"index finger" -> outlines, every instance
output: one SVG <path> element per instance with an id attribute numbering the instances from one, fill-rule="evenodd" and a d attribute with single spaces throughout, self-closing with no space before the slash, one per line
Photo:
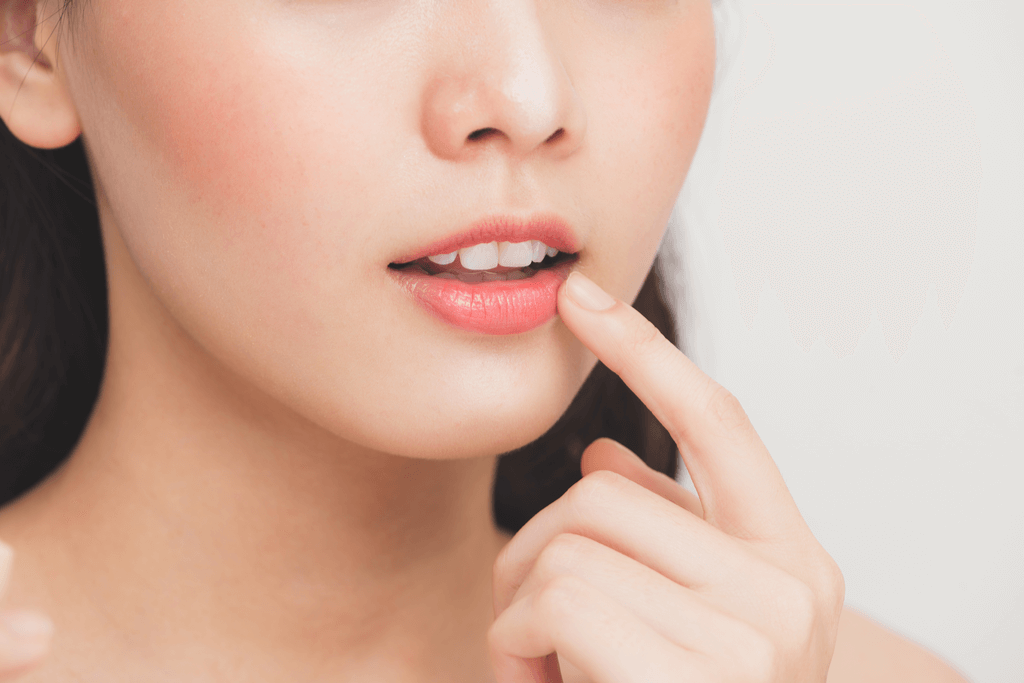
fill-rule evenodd
<path id="1" fill-rule="evenodd" d="M 735 537 L 768 539 L 807 529 L 775 463 L 735 397 L 700 370 L 633 307 L 616 300 L 579 272 L 573 272 L 558 293 L 558 312 L 569 329 L 644 402 L 675 440 L 702 504 L 706 520 Z"/>

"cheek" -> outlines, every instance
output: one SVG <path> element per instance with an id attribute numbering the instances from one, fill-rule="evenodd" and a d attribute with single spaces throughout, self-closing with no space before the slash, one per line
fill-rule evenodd
<path id="1" fill-rule="evenodd" d="M 295 180 L 304 174 L 299 154 L 291 158 L 279 152 L 288 148 L 272 101 L 252 96 L 256 84 L 237 81 L 224 83 L 228 77 L 221 75 L 194 80 L 177 91 L 166 107 L 139 107 L 155 146 L 165 154 L 164 165 L 190 195 L 188 203 L 211 205 L 211 198 L 216 198 L 216 205 L 225 209 L 246 207 L 246 212 L 265 213 L 279 197 L 271 190 L 284 186 L 285 179 Z M 211 67 L 210 63 L 198 63 L 194 70 L 202 71 Z M 217 94 L 231 90 L 235 92 L 229 99 Z"/>
<path id="2" fill-rule="evenodd" d="M 289 106 L 288 97 L 293 77 L 285 63 L 275 63 L 265 55 L 259 56 L 259 69 L 251 68 L 258 49 L 252 32 L 220 29 L 252 19 L 235 3 L 187 2 L 148 3 L 141 10 L 136 2 L 116 2 L 99 17 L 100 44 L 118 46 L 120 54 L 106 56 L 107 74 L 119 106 L 139 138 L 159 156 L 160 165 L 181 188 L 190 204 L 200 205 L 215 213 L 244 208 L 247 214 L 264 214 L 281 201 L 280 191 L 304 176 L 301 133 L 288 125 Z"/>
<path id="3" fill-rule="evenodd" d="M 117 112 L 100 120 L 122 122 L 125 139 L 105 138 L 100 145 L 118 219 L 133 258 L 170 305 L 183 315 L 196 299 L 217 292 L 217 310 L 209 311 L 208 320 L 222 320 L 224 311 L 233 311 L 236 325 L 250 319 L 308 331 L 321 327 L 316 312 L 298 302 L 316 301 L 348 250 L 341 244 L 323 244 L 325 235 L 313 228 L 323 206 L 313 201 L 328 175 L 336 188 L 352 181 L 336 164 L 311 182 L 309 168 L 325 168 L 322 133 L 318 140 L 316 121 L 335 120 L 316 108 L 324 99 L 310 82 L 314 77 L 260 43 L 267 38 L 257 17 L 247 15 L 241 2 L 134 3 L 97 0 L 104 8 L 95 14 L 95 44 L 104 48 L 93 60 Z M 331 239 L 342 241 L 355 238 L 334 232 Z M 282 300 L 282 292 L 292 292 L 292 300 Z"/>
<path id="4" fill-rule="evenodd" d="M 629 94 L 616 106 L 609 102 L 609 107 L 618 113 L 617 124 L 634 133 L 627 143 L 639 156 L 636 163 L 641 186 L 650 187 L 652 192 L 661 192 L 666 187 L 674 194 L 681 187 L 701 135 L 713 85 L 715 57 L 713 20 L 707 5 L 694 2 L 688 20 L 651 38 L 649 50 L 635 63 L 635 69 L 619 70 L 617 91 Z"/>
<path id="5" fill-rule="evenodd" d="M 590 204 L 604 211 L 597 222 L 607 227 L 607 239 L 598 250 L 602 268 L 613 274 L 606 282 L 614 282 L 620 297 L 628 299 L 637 293 L 652 262 L 693 157 L 702 131 L 714 81 L 714 27 L 709 8 L 692 2 L 694 15 L 684 21 L 653 27 L 649 34 L 617 50 L 587 55 L 591 66 L 589 84 L 596 159 L 591 164 L 603 174 L 594 187 L 601 189 L 602 195 L 592 195 Z"/>

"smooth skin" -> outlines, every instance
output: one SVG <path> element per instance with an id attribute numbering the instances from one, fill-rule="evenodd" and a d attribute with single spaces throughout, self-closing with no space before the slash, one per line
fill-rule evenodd
<path id="1" fill-rule="evenodd" d="M 0 0 L 6 18 L 36 30 L 0 47 L 0 117 L 22 142 L 49 149 L 83 138 L 93 168 L 109 278 L 110 347 L 101 395 L 82 439 L 62 469 L 0 511 L 0 536 L 17 550 L 4 601 L 4 620 L 32 628 L 29 609 L 48 614 L 57 628 L 0 629 L 0 668 L 9 681 L 259 681 L 368 680 L 526 683 L 539 666 L 571 683 L 647 680 L 823 681 L 960 681 L 938 660 L 842 607 L 842 576 L 805 527 L 772 462 L 740 408 L 622 302 L 633 300 L 649 270 L 704 124 L 714 68 L 713 22 L 707 0 L 619 2 L 365 0 L 87 0 L 71 32 L 57 31 L 55 1 Z M 533 211 L 556 211 L 571 224 L 582 246 L 577 267 L 619 302 L 603 313 L 578 309 L 560 292 L 560 318 L 516 338 L 488 338 L 456 330 L 432 318 L 389 282 L 386 263 L 491 211 L 527 216 Z M 699 500 L 606 440 L 587 449 L 581 482 L 511 539 L 492 523 L 490 501 L 496 455 L 534 440 L 562 414 L 599 357 L 620 373 L 674 434 L 697 486 Z"/>

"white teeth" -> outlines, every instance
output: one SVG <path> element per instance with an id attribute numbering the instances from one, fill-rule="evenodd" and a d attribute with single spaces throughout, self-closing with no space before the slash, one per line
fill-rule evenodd
<path id="1" fill-rule="evenodd" d="M 474 271 L 485 271 L 501 266 L 511 268 L 524 268 L 543 261 L 547 257 L 553 257 L 559 253 L 557 249 L 549 247 L 538 239 L 524 242 L 493 242 L 478 244 L 449 253 L 431 255 L 426 258 L 433 263 L 442 266 L 450 265 L 459 259 L 463 268 Z"/>
<path id="2" fill-rule="evenodd" d="M 428 256 L 428 259 L 434 263 L 440 265 L 448 265 L 454 262 L 459 252 L 455 251 L 448 254 L 434 255 Z"/>
<path id="3" fill-rule="evenodd" d="M 518 268 L 529 266 L 532 262 L 533 249 L 531 241 L 517 243 L 501 242 L 499 245 L 500 254 L 499 259 L 499 265 L 507 267 Z"/>
<path id="4" fill-rule="evenodd" d="M 538 263 L 544 260 L 546 253 L 546 246 L 542 241 L 534 240 L 530 243 L 532 246 L 532 262 Z"/>
<path id="5" fill-rule="evenodd" d="M 459 250 L 459 254 L 462 266 L 467 269 L 472 270 L 487 270 L 498 266 L 499 258 L 499 252 L 497 242 L 488 242 L 490 243 L 479 244 Z"/>

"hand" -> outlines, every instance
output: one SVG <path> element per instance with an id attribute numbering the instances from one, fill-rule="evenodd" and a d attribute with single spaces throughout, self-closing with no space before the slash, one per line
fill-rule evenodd
<path id="1" fill-rule="evenodd" d="M 614 299 L 576 272 L 559 291 L 558 310 L 567 327 L 634 391 L 673 436 L 700 499 L 611 440 L 597 440 L 583 453 L 583 479 L 528 522 L 503 549 L 494 566 L 495 619 L 488 636 L 497 683 L 562 682 L 555 651 L 597 683 L 823 683 L 826 679 L 844 599 L 844 581 L 836 564 L 815 539 L 800 514 L 778 470 L 736 399 L 702 372 L 633 308 Z"/>
<path id="2" fill-rule="evenodd" d="M 27 673 L 42 661 L 48 651 L 53 630 L 53 624 L 48 618 L 38 612 L 20 609 L 0 609 L 0 682 L 13 681 Z M 12 567 L 13 551 L 10 546 L 0 542 L 0 598 L 6 589 Z"/>

